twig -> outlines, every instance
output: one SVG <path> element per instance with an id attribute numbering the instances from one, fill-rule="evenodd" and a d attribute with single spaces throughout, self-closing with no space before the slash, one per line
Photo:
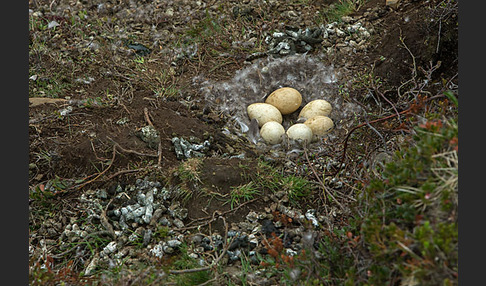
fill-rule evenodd
<path id="1" fill-rule="evenodd" d="M 139 168 L 141 169 L 126 170 L 122 170 L 115 173 L 111 175 L 105 179 L 103 180 L 105 181 L 109 181 L 115 177 L 120 175 L 125 174 L 139 172 L 146 169 L 147 168 Z"/>
<path id="2" fill-rule="evenodd" d="M 400 123 L 402 123 L 401 118 L 398 111 L 393 103 L 386 97 L 385 98 L 385 94 L 378 90 L 378 87 L 375 87 L 373 82 L 372 84 L 371 82 L 372 87 L 373 87 L 375 92 L 379 94 L 386 102 L 390 104 L 397 115 L 397 117 Z"/>
<path id="3" fill-rule="evenodd" d="M 49 6 L 49 9 L 52 13 L 52 8 L 56 1 L 57 0 L 53 0 L 53 2 L 52 0 Z"/>
<path id="4" fill-rule="evenodd" d="M 363 123 L 360 124 L 352 128 L 348 133 L 344 141 L 343 152 L 342 158 L 337 171 L 330 176 L 334 176 L 340 172 L 342 168 L 342 166 L 344 162 L 347 148 L 348 140 L 352 133 L 359 128 L 369 124 L 378 122 L 393 118 L 397 116 L 397 114 L 393 114 L 388 116 L 371 121 Z M 409 108 L 399 113 L 400 114 L 404 114 L 412 110 L 412 107 Z"/>
<path id="5" fill-rule="evenodd" d="M 439 25 L 438 38 L 437 42 L 436 53 L 440 52 L 439 51 L 440 38 L 441 34 L 441 25 L 442 21 L 443 20 L 439 19 Z"/>
<path id="6" fill-rule="evenodd" d="M 124 104 L 120 102 L 119 105 L 121 105 L 125 110 L 125 112 L 126 110 L 128 114 L 131 115 L 131 114 L 128 109 L 125 105 L 126 104 Z"/>
<path id="7" fill-rule="evenodd" d="M 228 61 L 229 62 L 224 62 L 217 65 L 210 69 L 208 73 L 210 74 L 211 73 L 215 70 L 229 64 L 234 64 L 234 62 Z"/>
<path id="8" fill-rule="evenodd" d="M 176 229 L 176 231 L 181 231 L 196 228 L 207 225 L 213 222 L 217 218 L 214 218 L 214 212 L 212 216 L 208 216 L 201 218 L 199 218 L 191 222 L 192 223 L 199 221 L 208 220 L 209 218 L 209 221 L 205 222 L 205 223 L 193 226 L 189 226 L 181 228 Z M 220 213 L 220 216 L 223 216 L 229 213 L 237 210 L 245 205 L 260 199 L 261 198 L 256 198 L 246 202 L 239 205 L 233 209 L 228 210 Z"/>
<path id="9" fill-rule="evenodd" d="M 150 119 L 148 109 L 149 108 L 145 107 L 144 110 L 145 119 L 150 126 L 154 127 L 154 126 Z"/>
<path id="10" fill-rule="evenodd" d="M 161 168 L 162 154 L 162 145 L 161 140 L 159 140 L 158 149 L 158 162 L 157 164 L 158 168 Z"/>
<path id="11" fill-rule="evenodd" d="M 219 262 L 226 253 L 229 247 L 232 243 L 236 237 L 232 237 L 231 241 L 227 242 L 227 238 L 228 228 L 226 221 L 222 215 L 221 217 L 221 214 L 217 217 L 222 219 L 225 226 L 225 241 L 226 243 L 224 248 L 220 255 L 209 265 L 205 267 L 195 268 L 180 270 L 169 270 L 170 275 L 171 274 L 184 274 L 210 270 L 216 266 L 217 266 Z M 217 212 L 216 210 L 213 214 L 213 218 Z"/>
<path id="12" fill-rule="evenodd" d="M 331 193 L 332 192 L 327 191 L 327 190 L 324 183 L 321 179 L 317 173 L 315 169 L 311 163 L 308 157 L 307 150 L 307 148 L 304 148 L 304 154 L 309 166 L 314 174 L 316 178 L 319 182 L 324 192 L 328 192 L 327 193 L 342 209 L 344 209 L 343 205 L 338 201 L 336 199 Z M 327 205 L 325 200 L 324 208 L 325 207 L 327 213 Z M 324 197 L 326 200 L 326 195 L 324 193 Z"/>
<path id="13" fill-rule="evenodd" d="M 385 139 L 381 133 L 380 134 L 376 128 L 375 128 L 370 124 L 369 123 L 365 112 L 364 114 L 365 122 L 368 127 L 372 130 L 382 139 L 384 146 L 385 152 L 389 153 L 388 152 L 387 143 Z M 399 114 L 397 110 L 397 117 L 398 115 L 399 117 L 398 113 Z"/>
<path id="14" fill-rule="evenodd" d="M 214 279 L 207 280 L 207 281 L 197 285 L 198 286 L 202 286 L 207 285 L 211 283 L 216 281 L 218 279 L 216 278 L 212 278 Z"/>
<path id="15" fill-rule="evenodd" d="M 106 169 L 99 173 L 98 174 L 96 177 L 88 181 L 83 183 L 77 187 L 78 190 L 82 188 L 84 186 L 95 181 L 101 176 L 108 171 L 111 167 L 112 166 L 115 159 L 116 153 L 116 147 L 114 144 L 112 154 L 112 158 L 110 163 Z"/>
<path id="16" fill-rule="evenodd" d="M 91 139 L 90 143 L 94 154 L 96 158 L 97 159 L 101 161 L 105 161 L 109 159 L 103 158 L 98 157 L 97 153 L 94 146 L 93 142 Z"/>
<path id="17" fill-rule="evenodd" d="M 405 49 L 408 51 L 412 58 L 413 62 L 413 66 L 414 68 L 412 74 L 413 79 L 417 74 L 417 69 L 415 57 L 406 44 L 405 45 L 404 38 L 402 36 L 402 31 L 400 28 L 400 35 L 399 39 Z"/>
<path id="18" fill-rule="evenodd" d="M 145 156 L 158 158 L 159 156 L 160 155 L 150 154 L 142 153 L 132 150 L 123 148 L 120 144 L 113 140 L 111 137 L 107 136 L 108 139 L 113 142 L 115 147 L 119 149 L 120 151 L 125 153 L 129 153 L 141 156 Z"/>
<path id="19" fill-rule="evenodd" d="M 106 214 L 108 208 L 114 199 L 114 196 L 108 203 L 104 209 L 103 208 L 100 217 L 101 223 L 110 234 L 112 238 L 115 238 L 115 234 L 113 226 L 110 223 Z"/>

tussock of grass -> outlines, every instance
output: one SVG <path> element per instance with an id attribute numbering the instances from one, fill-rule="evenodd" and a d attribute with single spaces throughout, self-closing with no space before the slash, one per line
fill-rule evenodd
<path id="1" fill-rule="evenodd" d="M 317 21 L 318 22 L 330 23 L 335 22 L 340 22 L 342 17 L 350 14 L 355 11 L 359 10 L 359 8 L 368 0 L 340 0 L 328 9 L 322 12 L 322 14 Z"/>

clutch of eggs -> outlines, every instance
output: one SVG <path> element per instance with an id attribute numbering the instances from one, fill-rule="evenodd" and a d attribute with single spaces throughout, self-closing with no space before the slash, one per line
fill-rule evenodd
<path id="1" fill-rule="evenodd" d="M 314 141 L 330 132 L 334 126 L 332 119 L 328 117 L 332 110 L 330 103 L 322 99 L 314 100 L 306 104 L 299 113 L 298 118 L 306 121 L 303 123 L 298 123 L 291 126 L 286 131 L 282 125 L 283 119 L 282 115 L 290 114 L 298 110 L 302 103 L 302 95 L 296 89 L 289 87 L 283 87 L 272 92 L 267 98 L 264 103 L 256 103 L 250 104 L 247 108 L 248 115 L 250 119 L 257 119 L 260 129 L 260 134 L 267 144 L 277 144 L 281 143 L 285 133 L 289 139 L 307 141 L 309 142 Z"/>

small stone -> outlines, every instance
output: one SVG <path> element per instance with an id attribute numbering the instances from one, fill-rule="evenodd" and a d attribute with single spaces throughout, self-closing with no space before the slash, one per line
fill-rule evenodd
<path id="1" fill-rule="evenodd" d="M 164 211 L 163 209 L 159 208 L 157 209 L 153 212 L 153 213 L 152 217 L 150 221 L 150 225 L 155 225 L 162 215 Z"/>
<path id="2" fill-rule="evenodd" d="M 146 210 L 146 207 L 142 206 L 139 207 L 132 212 L 135 218 L 136 217 L 140 217 L 145 214 Z"/>
<path id="3" fill-rule="evenodd" d="M 187 255 L 191 258 L 195 259 L 199 258 L 199 255 L 195 253 L 190 253 Z"/>
<path id="4" fill-rule="evenodd" d="M 167 226 L 169 227 L 173 224 L 165 217 L 164 217 L 160 219 L 159 222 L 162 226 Z"/>
<path id="5" fill-rule="evenodd" d="M 80 231 L 79 235 L 82 239 L 83 238 L 88 236 L 88 232 L 84 230 L 83 230 L 81 231 Z"/>
<path id="6" fill-rule="evenodd" d="M 160 244 L 158 244 L 154 246 L 150 251 L 150 253 L 154 256 L 158 258 L 161 258 L 162 257 L 164 253 L 163 248 Z"/>
<path id="7" fill-rule="evenodd" d="M 58 26 L 60 26 L 60 24 L 56 21 L 52 21 L 48 23 L 48 27 L 46 28 L 50 29 L 54 28 Z"/>
<path id="8" fill-rule="evenodd" d="M 344 23 L 351 23 L 353 22 L 353 18 L 349 16 L 342 16 L 341 19 Z"/>
<path id="9" fill-rule="evenodd" d="M 80 229 L 78 225 L 77 224 L 73 224 L 72 227 L 72 231 L 76 233 L 80 231 Z"/>
<path id="10" fill-rule="evenodd" d="M 104 249 L 103 247 L 102 253 L 106 255 L 108 255 L 112 253 L 116 250 L 117 246 L 117 245 L 116 241 L 111 241 Z"/>
<path id="11" fill-rule="evenodd" d="M 108 195 L 107 191 L 104 189 L 99 189 L 97 192 L 96 196 L 101 199 L 107 199 Z"/>
<path id="12" fill-rule="evenodd" d="M 160 141 L 160 137 L 158 132 L 155 128 L 155 127 L 151 125 L 148 125 L 144 127 L 139 131 L 135 134 L 143 141 L 147 143 L 149 147 L 153 149 L 157 149 Z"/>
<path id="13" fill-rule="evenodd" d="M 286 251 L 285 251 L 287 256 L 294 256 L 298 254 L 297 251 L 291 250 L 293 249 L 286 249 Z"/>
<path id="14" fill-rule="evenodd" d="M 202 242 L 203 236 L 198 234 L 194 234 L 196 235 L 192 235 L 190 238 L 190 242 L 191 241 L 195 244 L 200 244 Z"/>
<path id="15" fill-rule="evenodd" d="M 173 220 L 174 225 L 178 228 L 183 228 L 184 226 L 184 224 L 181 220 L 176 218 L 176 219 Z"/>
<path id="16" fill-rule="evenodd" d="M 335 31 L 337 36 L 339 37 L 343 37 L 347 34 L 345 32 L 338 28 L 336 28 Z"/>
<path id="17" fill-rule="evenodd" d="M 133 232 L 133 234 L 132 232 L 128 238 L 128 241 L 133 242 L 138 240 L 139 236 L 137 233 Z"/>
<path id="18" fill-rule="evenodd" d="M 296 12 L 292 10 L 288 11 L 284 14 L 286 14 L 285 16 L 291 19 L 295 19 L 299 17 L 298 16 L 297 12 Z"/>
<path id="19" fill-rule="evenodd" d="M 126 248 L 124 248 L 122 249 L 113 256 L 117 259 L 120 259 L 126 256 L 129 252 L 130 251 Z"/>
<path id="20" fill-rule="evenodd" d="M 167 245 L 172 248 L 174 248 L 179 247 L 182 243 L 178 240 L 169 240 L 168 242 L 167 240 Z"/>
<path id="21" fill-rule="evenodd" d="M 257 212 L 251 211 L 247 214 L 246 219 L 249 221 L 253 223 L 258 221 L 258 214 L 256 213 Z"/>
<path id="22" fill-rule="evenodd" d="M 150 242 L 152 235 L 152 231 L 149 229 L 145 231 L 143 239 L 143 246 L 146 247 Z"/>
<path id="23" fill-rule="evenodd" d="M 166 14 L 170 17 L 174 16 L 174 10 L 173 8 L 169 8 L 165 11 L 165 15 Z"/>
<path id="24" fill-rule="evenodd" d="M 361 36 L 365 39 L 369 38 L 371 36 L 369 32 L 365 30 L 366 31 L 362 31 L 361 33 Z"/>
<path id="25" fill-rule="evenodd" d="M 275 194 L 275 196 L 279 199 L 281 199 L 285 194 L 286 196 L 286 192 L 282 190 L 281 191 L 277 191 Z"/>
<path id="26" fill-rule="evenodd" d="M 167 254 L 172 254 L 174 251 L 175 250 L 171 247 L 167 245 L 166 245 L 164 246 L 163 247 L 163 252 Z"/>
<path id="27" fill-rule="evenodd" d="M 95 270 L 98 265 L 99 261 L 99 253 L 96 253 L 93 258 L 90 262 L 86 268 L 84 272 L 85 275 L 91 275 Z"/>

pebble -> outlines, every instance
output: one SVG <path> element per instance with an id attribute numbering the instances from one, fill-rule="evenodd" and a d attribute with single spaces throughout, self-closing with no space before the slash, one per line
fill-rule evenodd
<path id="1" fill-rule="evenodd" d="M 195 253 L 189 253 L 188 256 L 193 259 L 198 259 L 199 257 L 199 255 Z"/>
<path id="2" fill-rule="evenodd" d="M 143 240 L 143 246 L 145 247 L 149 244 L 152 237 L 152 231 L 151 229 L 147 229 L 144 233 Z"/>
<path id="3" fill-rule="evenodd" d="M 174 248 L 179 247 L 182 243 L 181 241 L 177 240 L 169 240 L 168 242 L 167 240 L 167 245 L 170 247 Z"/>
<path id="4" fill-rule="evenodd" d="M 106 255 L 108 255 L 114 252 L 117 248 L 117 242 L 115 241 L 111 241 L 108 245 L 103 248 L 102 253 Z"/>
<path id="5" fill-rule="evenodd" d="M 169 254 L 175 253 L 174 252 L 174 248 L 171 247 L 167 245 L 164 245 L 162 248 L 164 253 Z"/>
<path id="6" fill-rule="evenodd" d="M 158 258 L 162 258 L 164 253 L 163 248 L 163 246 L 159 244 L 157 244 L 151 249 L 150 250 L 150 254 Z"/>
<path id="7" fill-rule="evenodd" d="M 173 220 L 173 224 L 178 228 L 183 228 L 184 226 L 184 224 L 180 219 L 176 218 Z"/>

